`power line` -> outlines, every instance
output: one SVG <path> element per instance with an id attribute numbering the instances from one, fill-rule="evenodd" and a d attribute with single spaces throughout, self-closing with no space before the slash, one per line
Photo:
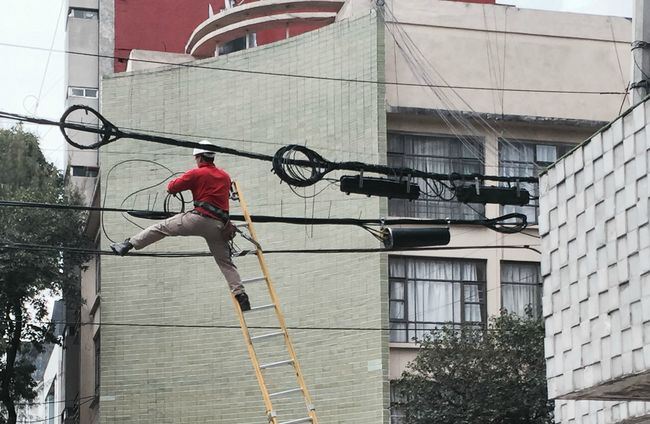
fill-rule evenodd
<path id="1" fill-rule="evenodd" d="M 174 66 L 178 67 L 203 69 L 217 71 L 230 72 L 259 75 L 281 77 L 296 78 L 354 83 L 401 86 L 443 88 L 465 90 L 494 91 L 503 91 L 537 93 L 568 94 L 613 95 L 618 95 L 625 94 L 625 92 L 613 91 L 583 90 L 562 90 L 540 89 L 516 88 L 504 88 L 482 87 L 458 85 L 434 85 L 414 83 L 381 81 L 376 80 L 341 78 L 313 75 L 285 73 L 220 67 L 216 66 L 201 65 L 189 63 L 177 63 L 153 60 L 129 58 L 129 61 L 153 64 Z M 127 59 L 122 57 L 109 55 L 82 52 L 67 50 L 51 50 L 52 52 L 82 56 L 110 59 Z M 40 47 L 0 42 L 0 46 L 44 51 L 50 50 Z"/>
<path id="2" fill-rule="evenodd" d="M 214 324 L 189 324 L 167 323 L 120 322 L 75 322 L 53 321 L 56 324 L 90 326 L 125 327 L 156 328 L 181 328 L 188 329 L 192 328 L 201 329 L 214 329 L 241 330 L 240 325 Z M 394 330 L 390 327 L 385 327 L 381 326 L 375 327 L 344 327 L 322 326 L 287 326 L 287 330 L 302 331 L 387 331 Z M 249 329 L 260 330 L 276 330 L 281 328 L 278 326 L 248 326 Z M 426 331 L 444 331 L 443 327 L 434 329 L 429 329 Z M 459 324 L 450 321 L 449 324 Z M 48 324 L 46 321 L 41 324 Z"/>
<path id="3" fill-rule="evenodd" d="M 507 220 L 506 216 L 493 219 L 488 218 L 476 220 L 446 219 L 391 218 L 385 219 L 329 218 L 317 218 L 287 217 L 264 215 L 252 215 L 250 221 L 261 223 L 277 223 L 301 225 L 348 225 L 352 226 L 375 225 L 477 225 L 481 226 Z M 155 215 L 157 220 L 164 215 L 172 216 L 176 214 L 166 211 L 137 210 L 122 208 L 98 207 L 89 206 L 32 202 L 5 200 L 0 200 L 0 207 L 37 208 L 60 210 L 95 211 L 129 213 L 134 216 L 143 217 L 147 215 Z M 244 216 L 234 214 L 229 217 L 234 221 L 245 221 Z"/>
<path id="4" fill-rule="evenodd" d="M 496 245 L 492 246 L 443 246 L 396 248 L 391 249 L 377 248 L 344 248 L 322 249 L 281 249 L 263 250 L 263 254 L 329 254 L 352 253 L 382 253 L 397 252 L 420 251 L 436 251 L 490 249 L 522 249 L 531 250 L 541 254 L 541 252 L 530 245 Z M 0 249 L 42 251 L 60 251 L 88 255 L 103 255 L 114 256 L 115 252 L 104 250 L 64 246 L 14 242 L 6 240 L 0 240 Z M 136 257 L 153 257 L 176 258 L 203 257 L 213 257 L 212 253 L 208 252 L 154 252 L 150 253 L 134 252 L 128 254 L 127 256 Z M 256 250 L 243 250 L 235 254 L 236 257 L 256 254 Z"/>
<path id="5" fill-rule="evenodd" d="M 46 119 L 27 116 L 8 112 L 0 111 L 0 117 L 26 122 L 48 125 L 59 126 L 67 142 L 75 147 L 84 150 L 96 149 L 114 142 L 122 138 L 127 138 L 186 148 L 201 148 L 219 153 L 274 163 L 272 168 L 277 175 L 293 185 L 304 186 L 311 185 L 319 181 L 328 173 L 334 171 L 341 171 L 364 172 L 382 174 L 394 177 L 409 177 L 448 181 L 452 179 L 461 180 L 466 179 L 472 181 L 477 178 L 483 181 L 489 181 L 519 183 L 538 183 L 538 177 L 511 177 L 476 174 L 467 175 L 455 174 L 454 178 L 450 174 L 433 173 L 410 168 L 397 168 L 384 165 L 363 163 L 358 161 L 336 162 L 327 160 L 314 151 L 304 146 L 298 145 L 287 145 L 278 150 L 274 156 L 215 145 L 203 145 L 196 142 L 121 130 L 105 118 L 97 111 L 87 106 L 78 105 L 69 107 L 58 122 Z M 78 109 L 94 115 L 102 123 L 102 127 L 78 124 L 66 122 L 67 117 Z M 70 129 L 97 134 L 101 136 L 101 141 L 88 145 L 81 145 L 71 140 L 64 129 Z M 291 166 L 299 166 L 311 170 L 311 176 L 303 178 L 299 181 L 286 175 L 291 174 Z M 304 155 L 305 159 L 295 159 L 291 156 L 297 152 Z"/>

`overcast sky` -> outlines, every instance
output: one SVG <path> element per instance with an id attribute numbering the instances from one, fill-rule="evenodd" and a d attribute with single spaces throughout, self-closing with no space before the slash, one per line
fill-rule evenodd
<path id="1" fill-rule="evenodd" d="M 51 46 L 58 51 L 64 50 L 64 32 L 66 19 L 65 0 L 0 0 L 1 7 L 0 20 L 0 53 L 3 63 L 0 67 L 0 110 L 24 114 L 35 114 L 39 116 L 58 119 L 63 112 L 64 92 L 63 88 L 64 72 L 64 55 L 60 53 L 53 53 L 49 55 L 48 51 L 39 51 L 10 47 L 2 44 L 15 44 L 41 47 L 49 50 Z M 31 125 L 29 129 L 43 137 L 42 147 L 48 159 L 60 167 L 63 163 L 63 140 L 57 128 Z M 12 126 L 14 122 L 0 121 L 2 127 Z"/>
<path id="2" fill-rule="evenodd" d="M 613 16 L 632 17 L 633 9 L 633 0 L 497 0 L 497 3 L 514 5 L 518 7 L 525 8 L 571 12 L 596 14 Z"/>
<path id="3" fill-rule="evenodd" d="M 24 114 L 35 114 L 40 117 L 58 119 L 63 112 L 64 98 L 64 56 L 60 51 L 64 50 L 66 11 L 65 0 L 0 0 L 1 9 L 0 18 L 0 56 L 4 62 L 0 69 L 0 110 Z M 528 8 L 632 17 L 633 0 L 504 0 L 497 2 Z M 42 147 L 47 158 L 59 167 L 63 165 L 64 142 L 56 127 L 30 126 L 28 128 L 42 137 Z M 18 44 L 48 49 L 53 48 L 54 52 L 32 50 L 8 46 L 5 44 Z M 4 127 L 12 126 L 13 122 L 0 120 L 0 124 Z"/>

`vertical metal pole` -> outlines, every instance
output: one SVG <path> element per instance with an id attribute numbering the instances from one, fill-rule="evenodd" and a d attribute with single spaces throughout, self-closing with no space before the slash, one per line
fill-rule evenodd
<path id="1" fill-rule="evenodd" d="M 635 4 L 633 20 L 634 26 L 634 35 L 632 47 L 633 70 L 631 87 L 633 104 L 636 104 L 650 93 L 650 3 L 646 0 L 635 0 Z"/>

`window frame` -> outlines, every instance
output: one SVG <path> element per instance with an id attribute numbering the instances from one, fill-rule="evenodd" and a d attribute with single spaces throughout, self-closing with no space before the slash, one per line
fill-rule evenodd
<path id="1" fill-rule="evenodd" d="M 405 274 L 405 277 L 395 277 L 390 275 L 390 264 L 388 277 L 389 287 L 389 342 L 394 343 L 417 343 L 417 333 L 430 330 L 425 328 L 418 328 L 418 326 L 446 326 L 451 325 L 457 328 L 464 326 L 479 326 L 483 328 L 487 325 L 487 261 L 482 259 L 449 258 L 439 257 L 426 257 L 399 255 L 389 255 L 389 261 L 396 259 L 405 261 L 405 270 L 408 270 L 409 261 L 422 260 L 455 263 L 472 263 L 482 267 L 482 272 L 485 279 L 471 280 L 447 279 L 416 279 Z M 408 304 L 409 294 L 408 281 L 415 283 L 419 281 L 455 284 L 460 285 L 459 302 L 460 322 L 450 321 L 409 321 L 409 309 Z M 466 320 L 466 309 L 467 305 L 479 305 L 481 320 L 480 322 Z M 466 290 L 467 286 L 477 286 L 478 301 L 466 301 Z M 392 306 L 393 302 L 401 302 L 403 306 L 403 318 L 392 318 Z M 393 297 L 393 286 L 395 282 L 403 284 L 403 294 L 401 299 Z M 405 340 L 393 340 L 393 331 L 405 332 Z M 403 325 L 404 328 L 393 329 L 393 323 Z M 458 302 L 452 299 L 453 304 Z M 411 324 L 414 328 L 410 329 Z"/>
<path id="2" fill-rule="evenodd" d="M 91 99 L 99 99 L 99 89 L 95 87 L 68 86 L 68 91 L 67 93 L 68 97 L 86 98 Z M 80 90 L 83 92 L 75 94 L 75 90 Z M 94 95 L 88 95 L 88 93 L 94 91 Z"/>
<path id="3" fill-rule="evenodd" d="M 91 20 L 99 20 L 99 11 L 98 9 L 78 7 L 69 7 L 68 12 L 68 17 L 71 18 Z M 77 16 L 76 12 L 80 12 L 84 15 L 81 16 Z M 91 13 L 92 16 L 85 15 L 87 13 Z"/>
<path id="4" fill-rule="evenodd" d="M 513 285 L 528 286 L 536 287 L 537 299 L 537 306 L 533 316 L 535 318 L 541 318 L 543 314 L 542 311 L 543 281 L 541 275 L 541 265 L 539 262 L 529 261 L 501 260 L 500 263 L 500 293 L 501 309 L 505 309 L 503 297 L 503 286 Z M 532 283 L 509 281 L 503 281 L 503 267 L 510 264 L 523 265 L 531 265 L 536 267 L 538 283 Z M 508 310 L 508 312 L 515 312 Z"/>
<path id="5" fill-rule="evenodd" d="M 485 171 L 485 138 L 478 136 L 465 136 L 480 153 L 480 158 L 459 156 L 454 157 L 446 156 L 418 155 L 404 152 L 404 139 L 401 140 L 402 147 L 401 151 L 391 150 L 391 137 L 402 137 L 407 136 L 452 141 L 456 144 L 460 151 L 467 148 L 460 137 L 451 134 L 414 132 L 410 131 L 389 130 L 386 137 L 388 137 L 386 151 L 388 166 L 400 167 L 406 163 L 416 158 L 423 158 L 428 161 L 449 161 L 450 172 L 461 172 L 458 168 L 465 164 L 469 166 L 476 165 L 482 175 Z M 389 216 L 418 217 L 424 217 L 417 213 L 406 213 L 402 215 L 395 212 L 397 205 L 406 202 L 419 202 L 427 211 L 426 218 L 453 219 L 482 219 L 485 215 L 485 204 L 473 204 L 469 206 L 455 200 L 448 201 L 420 196 L 419 199 L 411 201 L 404 199 L 389 199 L 388 205 L 389 211 Z M 420 187 L 422 193 L 429 192 L 428 187 L 419 178 L 414 178 Z M 440 204 L 449 204 L 449 213 L 445 215 L 438 210 L 431 209 L 440 209 Z M 391 164 L 392 158 L 398 158 L 402 164 Z M 462 213 L 464 208 L 467 213 Z"/>
<path id="6" fill-rule="evenodd" d="M 537 175 L 555 162 L 575 147 L 575 144 L 549 141 L 526 140 L 510 141 L 506 141 L 501 137 L 497 138 L 498 152 L 498 167 L 500 175 L 508 175 L 507 170 L 511 168 L 518 168 L 533 167 L 533 173 Z M 537 225 L 539 220 L 539 185 L 521 183 L 522 188 L 529 189 L 531 198 L 528 204 L 524 206 L 500 205 L 500 213 L 504 214 L 513 212 L 525 214 L 525 208 L 534 208 L 534 220 L 528 220 L 528 225 Z M 533 162 L 521 161 L 507 161 L 508 166 L 504 166 L 504 161 L 503 157 L 504 151 L 503 146 L 514 145 L 520 148 L 523 146 L 532 146 L 534 154 Z M 554 162 L 538 161 L 538 146 L 551 146 L 556 148 L 556 158 Z M 521 175 L 517 175 L 523 178 L 527 176 Z"/>
<path id="7" fill-rule="evenodd" d="M 72 165 L 70 167 L 70 175 L 73 177 L 80 177 L 97 178 L 99 175 L 99 167 L 92 166 Z"/>
<path id="8" fill-rule="evenodd" d="M 99 398 L 100 394 L 101 382 L 101 333 L 99 329 L 93 338 L 94 346 L 94 394 L 95 398 Z"/>

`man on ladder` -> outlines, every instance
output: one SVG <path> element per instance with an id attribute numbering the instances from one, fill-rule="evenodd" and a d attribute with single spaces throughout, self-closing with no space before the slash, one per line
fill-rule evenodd
<path id="1" fill-rule="evenodd" d="M 231 184 L 230 176 L 223 170 L 214 165 L 215 152 L 198 148 L 194 148 L 193 153 L 197 167 L 186 172 L 179 177 L 170 181 L 167 187 L 167 191 L 173 194 L 186 190 L 192 191 L 195 209 L 191 211 L 178 214 L 159 223 L 145 229 L 133 237 L 127 239 L 123 242 L 111 244 L 111 248 L 115 254 L 123 256 L 133 249 L 139 250 L 168 236 L 200 236 L 205 239 L 214 258 L 239 304 L 242 311 L 250 311 L 250 304 L 239 274 L 231 258 L 230 249 L 222 232 L 229 219 L 229 192 Z M 199 144 L 212 145 L 206 139 Z"/>

